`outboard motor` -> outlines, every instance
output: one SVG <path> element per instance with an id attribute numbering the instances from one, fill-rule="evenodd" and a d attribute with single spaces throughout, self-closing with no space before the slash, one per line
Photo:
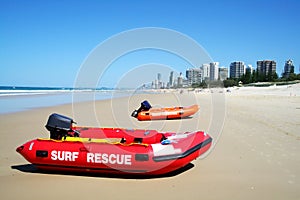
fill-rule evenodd
<path id="1" fill-rule="evenodd" d="M 48 121 L 45 127 L 46 127 L 49 132 L 50 130 L 50 138 L 52 139 L 59 140 L 63 138 L 63 137 L 70 136 L 78 137 L 79 136 L 79 132 L 72 130 L 72 124 L 75 123 L 71 118 L 58 114 L 54 113 L 49 116 Z"/>
<path id="2" fill-rule="evenodd" d="M 131 115 L 131 116 L 136 118 L 141 111 L 147 111 L 151 109 L 152 107 L 148 101 L 146 100 L 142 102 L 140 108 L 138 110 L 134 110 Z"/>

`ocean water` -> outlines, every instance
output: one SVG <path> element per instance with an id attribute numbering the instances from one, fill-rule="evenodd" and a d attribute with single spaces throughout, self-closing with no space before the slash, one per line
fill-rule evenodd
<path id="1" fill-rule="evenodd" d="M 34 109 L 35 108 L 46 107 L 67 104 L 75 102 L 79 102 L 97 100 L 101 100 L 122 97 L 131 95 L 133 93 L 123 90 L 114 90 L 106 88 L 96 89 L 84 89 L 62 88 L 36 87 L 20 87 L 0 86 L 0 114 L 10 113 L 17 112 Z"/>

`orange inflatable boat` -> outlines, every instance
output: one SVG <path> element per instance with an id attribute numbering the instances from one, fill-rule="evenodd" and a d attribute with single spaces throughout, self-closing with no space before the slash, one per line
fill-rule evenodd
<path id="1" fill-rule="evenodd" d="M 194 114 L 199 110 L 199 106 L 198 105 L 194 105 L 185 107 L 177 107 L 157 108 L 152 108 L 152 107 L 148 101 L 143 101 L 140 108 L 132 112 L 131 116 L 136 118 L 141 121 L 150 120 L 170 119 L 172 119 L 185 118 Z"/>

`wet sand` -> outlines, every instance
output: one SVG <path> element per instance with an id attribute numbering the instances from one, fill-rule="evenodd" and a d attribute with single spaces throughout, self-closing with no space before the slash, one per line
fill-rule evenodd
<path id="1" fill-rule="evenodd" d="M 250 88 L 232 89 L 230 93 L 218 91 L 193 93 L 186 91 L 182 94 L 169 92 L 158 94 L 141 95 L 117 99 L 77 104 L 35 109 L 29 111 L 0 115 L 0 164 L 0 187 L 1 199 L 63 199 L 67 198 L 80 199 L 181 199 L 300 199 L 300 93 L 300 85 L 294 85 L 290 87 Z M 120 177 L 114 176 L 108 177 L 104 175 L 92 176 L 85 174 L 61 174 L 33 173 L 30 165 L 24 158 L 15 151 L 16 147 L 31 139 L 39 137 L 48 137 L 48 133 L 44 126 L 50 114 L 55 112 L 66 115 L 74 118 L 78 125 L 90 126 L 134 128 L 182 132 L 186 131 L 203 130 L 212 135 L 214 139 L 214 146 L 208 155 L 192 162 L 192 167 L 172 176 L 151 178 L 147 177 Z M 131 112 L 146 98 L 152 105 L 158 107 L 175 106 L 180 105 L 185 106 L 196 103 L 200 105 L 200 111 L 190 118 L 179 120 L 140 122 L 130 116 Z"/>

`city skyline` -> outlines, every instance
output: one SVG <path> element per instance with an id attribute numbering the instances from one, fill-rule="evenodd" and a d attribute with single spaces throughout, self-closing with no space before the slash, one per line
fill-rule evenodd
<path id="1" fill-rule="evenodd" d="M 300 26 L 298 22 L 300 2 L 295 0 L 279 1 L 264 0 L 240 1 L 235 0 L 223 1 L 219 0 L 205 1 L 162 1 L 140 2 L 130 1 L 126 2 L 115 0 L 107 2 L 89 0 L 84 2 L 76 1 L 33 1 L 3 0 L 0 4 L 0 40 L 1 44 L 0 63 L 1 74 L 0 85 L 17 86 L 31 86 L 72 87 L 83 64 L 94 49 L 110 38 L 126 31 L 148 27 L 159 27 L 175 31 L 184 35 L 199 44 L 209 56 L 213 62 L 220 62 L 219 66 L 229 66 L 232 61 L 240 61 L 256 66 L 256 60 L 275 60 L 277 64 L 277 72 L 280 77 L 287 59 L 293 59 L 295 73 L 299 73 L 300 57 L 297 49 L 300 45 Z M 129 52 L 115 59 L 99 79 L 97 87 L 116 87 L 121 82 L 127 87 L 139 87 L 133 82 L 123 83 L 122 79 L 138 67 L 155 63 L 168 67 L 172 71 L 183 72 L 190 63 L 182 57 L 159 49 L 141 49 L 143 50 Z M 142 73 L 137 75 L 149 82 L 151 78 Z M 125 43 L 119 43 L 118 46 L 122 47 Z"/>
<path id="2" fill-rule="evenodd" d="M 266 76 L 270 73 L 275 73 L 277 65 L 275 60 L 259 60 L 255 62 L 257 63 L 255 70 L 251 64 L 246 64 L 242 61 L 235 61 L 231 63 L 229 67 L 219 66 L 219 62 L 204 63 L 199 67 L 190 67 L 186 68 L 185 72 L 186 74 L 182 81 L 184 86 L 189 86 L 200 83 L 204 81 L 214 81 L 218 80 L 222 81 L 231 78 L 237 79 L 242 77 L 246 73 L 248 69 L 251 75 L 254 70 Z M 157 75 L 158 78 L 153 81 L 151 87 L 156 89 L 163 88 L 170 88 L 173 86 L 177 86 L 178 82 L 174 77 L 174 71 L 171 71 L 169 77 L 168 82 L 163 82 L 161 78 L 163 74 L 159 73 Z M 289 59 L 285 61 L 285 65 L 282 74 L 276 74 L 280 77 L 284 78 L 288 78 L 291 72 L 294 72 L 294 67 L 293 60 Z M 214 72 L 218 69 L 218 73 L 215 76 Z M 180 72 L 181 77 L 182 76 L 182 72 Z M 179 74 L 177 77 L 179 78 Z"/>

